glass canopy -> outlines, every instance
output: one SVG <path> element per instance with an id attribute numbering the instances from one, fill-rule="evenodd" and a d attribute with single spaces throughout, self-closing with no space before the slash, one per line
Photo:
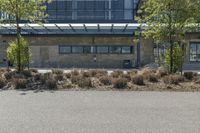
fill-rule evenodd
<path id="1" fill-rule="evenodd" d="M 21 29 L 21 34 L 29 35 L 30 34 L 40 34 L 42 35 L 51 34 L 94 34 L 133 34 L 135 30 L 139 27 L 140 27 L 140 24 L 134 23 L 67 23 L 59 24 L 61 23 L 57 23 L 53 24 L 21 24 L 19 25 Z M 5 34 L 9 35 L 16 34 L 16 25 L 14 24 L 1 24 L 0 27 L 0 34 Z"/>

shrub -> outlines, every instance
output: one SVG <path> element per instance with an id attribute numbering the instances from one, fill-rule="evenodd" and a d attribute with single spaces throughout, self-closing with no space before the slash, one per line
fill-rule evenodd
<path id="1" fill-rule="evenodd" d="M 163 68 L 159 68 L 156 73 L 158 73 L 156 74 L 160 77 L 163 77 L 168 75 L 168 71 Z"/>
<path id="2" fill-rule="evenodd" d="M 23 70 L 22 73 L 25 77 L 32 77 L 32 75 L 31 71 L 27 70 Z"/>
<path id="3" fill-rule="evenodd" d="M 137 85 L 144 85 L 144 79 L 142 75 L 137 75 L 132 78 L 132 82 Z"/>
<path id="4" fill-rule="evenodd" d="M 121 77 L 127 79 L 127 81 L 131 81 L 131 75 L 127 73 L 128 74 L 122 74 Z"/>
<path id="5" fill-rule="evenodd" d="M 80 71 L 75 70 L 71 71 L 71 75 L 76 76 L 77 76 L 81 73 L 78 72 Z"/>
<path id="6" fill-rule="evenodd" d="M 180 46 L 179 47 L 178 43 L 175 42 L 173 48 L 173 56 L 172 54 L 173 58 L 173 67 L 172 69 L 173 73 L 174 73 L 180 70 L 180 69 L 182 65 L 182 61 L 181 57 L 182 59 L 182 54 Z M 164 61 L 165 65 L 169 70 L 171 62 L 171 57 L 170 59 L 171 54 L 170 49 L 167 49 L 165 52 L 164 57 Z"/>
<path id="7" fill-rule="evenodd" d="M 99 78 L 99 81 L 104 85 L 111 85 L 112 83 L 112 81 L 110 77 L 108 76 L 103 76 Z"/>
<path id="8" fill-rule="evenodd" d="M 64 80 L 64 75 L 62 74 L 57 74 L 56 76 L 55 74 L 55 78 L 57 81 L 61 81 Z"/>
<path id="9" fill-rule="evenodd" d="M 148 78 L 149 83 L 150 82 L 154 82 L 152 83 L 158 82 L 158 77 L 154 74 L 150 74 Z"/>
<path id="10" fill-rule="evenodd" d="M 84 77 L 88 77 L 87 78 L 91 76 L 91 73 L 89 72 L 82 72 L 82 76 Z"/>
<path id="11" fill-rule="evenodd" d="M 119 78 L 123 73 L 123 71 L 118 71 L 120 70 L 116 71 L 113 71 L 111 74 L 112 77 L 115 78 Z"/>
<path id="12" fill-rule="evenodd" d="M 92 77 L 97 77 L 98 78 L 103 76 L 107 76 L 108 74 L 108 72 L 104 70 L 91 70 L 90 72 Z"/>
<path id="13" fill-rule="evenodd" d="M 41 75 L 41 73 L 38 73 L 34 74 L 34 80 L 37 81 L 41 80 L 42 73 Z"/>
<path id="14" fill-rule="evenodd" d="M 15 89 L 21 89 L 26 88 L 27 80 L 28 79 L 19 78 L 15 78 L 14 81 Z"/>
<path id="15" fill-rule="evenodd" d="M 4 80 L 1 76 L 0 78 L 0 88 L 3 88 L 6 84 L 5 78 Z"/>
<path id="16" fill-rule="evenodd" d="M 53 69 L 52 72 L 53 74 L 57 74 L 57 75 L 65 73 L 64 72 L 64 71 L 60 69 Z"/>
<path id="17" fill-rule="evenodd" d="M 74 76 L 74 74 L 71 78 L 71 82 L 74 84 L 78 84 L 79 80 L 83 79 L 82 78 L 81 76 Z"/>
<path id="18" fill-rule="evenodd" d="M 185 78 L 183 76 L 179 75 L 168 75 L 170 76 L 166 76 L 163 78 L 163 82 L 167 84 L 173 84 L 177 85 L 181 82 L 184 82 L 185 80 Z"/>
<path id="19" fill-rule="evenodd" d="M 195 74 L 196 73 L 190 72 L 185 72 L 184 75 L 185 78 L 189 80 L 192 80 L 194 78 Z"/>
<path id="20" fill-rule="evenodd" d="M 154 73 L 155 73 L 155 71 L 151 69 L 146 68 L 142 70 L 141 69 L 140 75 L 141 75 L 146 79 L 148 79 L 151 74 Z"/>
<path id="21" fill-rule="evenodd" d="M 113 79 L 113 87 L 118 89 L 122 89 L 127 87 L 127 79 L 123 78 L 115 78 L 117 79 Z"/>
<path id="22" fill-rule="evenodd" d="M 46 83 L 45 83 L 48 89 L 56 89 L 57 88 L 57 84 L 56 80 L 52 79 L 50 79 L 46 80 Z"/>
<path id="23" fill-rule="evenodd" d="M 15 74 L 15 72 L 13 71 L 8 72 L 4 73 L 4 76 L 6 80 L 11 80 Z"/>
<path id="24" fill-rule="evenodd" d="M 71 78 L 71 73 L 67 73 L 65 74 L 66 78 L 69 78 L 67 79 Z"/>
<path id="25" fill-rule="evenodd" d="M 80 80 L 78 80 L 78 86 L 82 88 L 91 88 L 92 86 L 92 80 L 89 78 L 83 78 Z"/>
<path id="26" fill-rule="evenodd" d="M 7 56 L 8 60 L 12 63 L 10 64 L 13 64 L 18 67 L 19 66 L 19 62 L 21 65 L 20 68 L 17 69 L 19 69 L 23 68 L 30 62 L 31 54 L 30 49 L 28 45 L 28 41 L 22 37 L 19 38 L 19 45 L 17 40 L 11 41 L 13 42 L 9 42 L 9 45 L 6 52 L 7 52 Z M 17 51 L 20 50 L 20 56 Z M 20 57 L 20 62 L 17 59 L 19 59 Z M 17 46 L 20 45 L 20 47 Z"/>

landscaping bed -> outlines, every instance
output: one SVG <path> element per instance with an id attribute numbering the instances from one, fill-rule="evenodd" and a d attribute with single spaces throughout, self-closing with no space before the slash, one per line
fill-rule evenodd
<path id="1" fill-rule="evenodd" d="M 19 74 L 15 71 L 8 70 L 4 69 L 0 69 L 0 89 L 9 90 L 9 89 L 38 90 L 97 90 L 101 91 L 112 90 L 140 91 L 200 91 L 200 76 L 196 73 L 188 72 L 181 76 L 180 74 L 176 74 L 170 75 L 165 69 L 161 68 L 156 70 L 146 68 L 141 70 L 135 71 L 137 70 L 124 71 L 116 70 L 110 73 L 110 72 L 103 70 L 89 70 L 85 71 L 77 69 L 70 71 L 65 74 L 63 70 L 55 69 L 50 72 L 44 73 L 40 73 L 35 69 L 25 70 Z"/>

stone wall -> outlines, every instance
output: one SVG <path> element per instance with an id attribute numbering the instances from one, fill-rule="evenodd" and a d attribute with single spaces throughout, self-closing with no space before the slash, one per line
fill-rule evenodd
<path id="1" fill-rule="evenodd" d="M 31 63 L 32 66 L 37 67 L 83 67 L 90 68 L 90 67 L 94 68 L 98 67 L 103 68 L 122 68 L 123 66 L 123 61 L 126 60 L 131 60 L 133 68 L 135 66 L 136 58 L 136 53 L 137 53 L 135 44 L 133 44 L 133 38 L 131 37 L 118 37 L 120 36 L 113 37 L 107 36 L 109 37 L 103 36 L 94 37 L 88 36 L 78 36 L 74 37 L 64 36 L 57 37 L 59 36 L 48 36 L 50 37 L 42 36 L 28 36 L 30 37 L 25 37 L 28 39 L 30 46 L 32 54 Z M 134 53 L 132 54 L 95 54 L 97 55 L 91 54 L 59 54 L 59 45 L 99 45 L 117 45 L 121 46 L 126 45 L 134 46 Z M 144 40 L 142 41 L 141 52 L 141 62 L 143 65 L 149 63 L 153 61 L 153 48 L 150 40 Z M 8 43 L 9 41 L 14 39 L 14 37 L 8 36 L 4 36 L 2 37 L 1 38 L 1 42 L 4 42 Z M 95 63 L 93 59 L 95 55 L 97 59 Z M 1 45 L 0 48 L 5 49 Z"/>

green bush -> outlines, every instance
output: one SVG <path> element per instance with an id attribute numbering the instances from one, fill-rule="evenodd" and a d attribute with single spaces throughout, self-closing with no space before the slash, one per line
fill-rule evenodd
<path id="1" fill-rule="evenodd" d="M 180 46 L 176 43 L 174 43 L 173 50 L 173 66 L 172 70 L 174 74 L 175 72 L 180 71 L 182 64 L 182 57 L 181 50 Z M 170 68 L 170 49 L 167 49 L 164 56 L 164 61 L 165 65 L 169 70 Z"/>
<path id="2" fill-rule="evenodd" d="M 31 57 L 30 48 L 28 46 L 28 42 L 22 37 L 20 37 L 20 42 L 18 46 L 17 41 L 18 40 L 13 41 L 9 43 L 9 47 L 7 49 L 7 56 L 8 60 L 12 63 L 10 64 L 13 64 L 18 67 L 19 63 L 20 63 L 22 68 L 20 68 L 20 70 L 25 67 L 25 66 L 29 64 L 30 58 Z M 21 59 L 20 62 L 18 61 L 19 57 Z M 20 51 L 20 55 L 19 56 L 18 51 Z M 19 68 L 18 69 L 19 71 Z"/>

